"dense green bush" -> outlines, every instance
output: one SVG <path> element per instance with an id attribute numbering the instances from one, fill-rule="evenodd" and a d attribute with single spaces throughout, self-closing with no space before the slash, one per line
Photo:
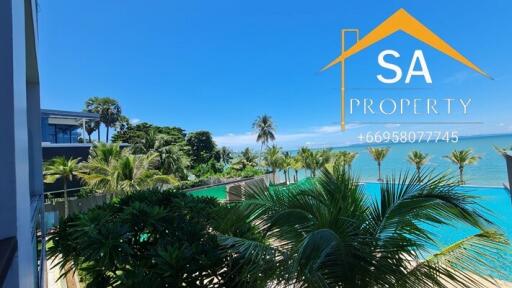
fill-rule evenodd
<path id="1" fill-rule="evenodd" d="M 180 192 L 163 192 L 150 190 L 129 195 L 115 202 L 92 209 L 85 213 L 74 215 L 64 220 L 55 233 L 49 237 L 54 244 L 49 250 L 50 257 L 61 255 L 63 260 L 59 263 L 63 269 L 73 266 L 78 267 L 87 282 L 87 287 L 221 287 L 222 273 L 226 273 L 225 264 L 226 257 L 221 251 L 216 236 L 209 227 L 213 224 L 215 210 L 221 209 L 216 201 L 210 198 L 195 198 Z"/>
<path id="2" fill-rule="evenodd" d="M 223 177 L 230 177 L 234 178 L 238 177 L 243 178 L 248 178 L 258 176 L 265 174 L 265 171 L 252 166 L 248 166 L 243 169 L 244 170 L 239 170 L 232 167 L 228 167 L 222 174 Z"/>

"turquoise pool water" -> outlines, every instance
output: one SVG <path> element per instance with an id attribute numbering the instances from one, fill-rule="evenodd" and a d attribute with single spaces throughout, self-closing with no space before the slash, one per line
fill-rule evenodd
<path id="1" fill-rule="evenodd" d="M 220 186 L 215 186 L 188 192 L 191 195 L 198 197 L 213 197 L 220 201 L 222 201 L 227 200 L 226 185 L 218 185 Z"/>
<path id="2" fill-rule="evenodd" d="M 500 227 L 503 232 L 512 240 L 512 204 L 511 197 L 505 189 L 500 187 L 463 186 L 459 188 L 462 191 L 481 197 L 481 205 L 489 210 L 491 214 L 489 218 Z M 456 226 L 452 227 L 432 228 L 431 231 L 433 231 L 442 245 L 448 245 L 471 235 L 477 231 L 475 229 L 464 226 Z M 507 277 L 502 280 L 512 281 L 512 257 L 508 256 L 503 256 L 502 263 L 499 268 L 506 273 Z M 364 189 L 370 196 L 376 199 L 380 198 L 380 183 L 364 183 Z"/>

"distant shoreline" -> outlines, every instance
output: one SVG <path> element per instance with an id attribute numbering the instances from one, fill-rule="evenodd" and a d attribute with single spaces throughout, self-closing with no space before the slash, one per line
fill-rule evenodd
<path id="1" fill-rule="evenodd" d="M 367 146 L 386 146 L 391 145 L 414 144 L 420 144 L 429 143 L 426 141 L 418 141 L 416 142 L 412 142 L 400 143 L 402 142 L 394 143 L 382 143 L 376 144 L 360 143 L 352 144 L 344 146 L 335 146 L 318 148 L 314 148 L 310 147 L 310 149 L 315 150 L 331 149 L 334 150 L 346 148 L 355 148 Z M 512 136 L 512 133 L 496 133 L 494 134 L 481 134 L 475 135 L 459 136 L 459 140 L 476 139 L 482 138 L 499 137 L 503 137 Z M 286 150 L 289 152 L 294 152 L 298 151 L 298 147 L 297 149 Z"/>

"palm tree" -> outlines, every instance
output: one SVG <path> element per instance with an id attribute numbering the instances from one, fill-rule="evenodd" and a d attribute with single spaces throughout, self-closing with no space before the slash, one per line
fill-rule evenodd
<path id="1" fill-rule="evenodd" d="M 255 167 L 258 165 L 257 162 L 257 155 L 256 155 L 252 152 L 250 148 L 245 148 L 240 154 L 237 158 L 232 165 L 233 168 L 237 170 L 242 171 L 246 169 L 248 167 Z"/>
<path id="2" fill-rule="evenodd" d="M 303 146 L 298 149 L 296 157 L 298 162 L 300 162 L 300 163 L 303 169 L 310 170 L 310 169 L 308 161 L 308 157 L 310 157 L 310 153 L 312 153 L 311 149 L 310 149 L 307 147 Z"/>
<path id="3" fill-rule="evenodd" d="M 292 168 L 293 161 L 293 157 L 291 155 L 288 151 L 286 151 L 282 153 L 282 160 L 281 167 L 280 167 L 284 174 L 286 184 L 288 184 L 291 182 L 290 175 L 290 168 Z"/>
<path id="4" fill-rule="evenodd" d="M 381 168 L 382 162 L 385 158 L 387 155 L 389 151 L 389 147 L 381 148 L 369 147 L 368 149 L 370 154 L 375 161 L 377 162 L 378 170 L 378 181 L 383 181 L 383 180 L 381 176 Z"/>
<path id="5" fill-rule="evenodd" d="M 256 130 L 257 134 L 256 142 L 261 142 L 260 155 L 261 156 L 264 146 L 268 146 L 268 143 L 275 140 L 275 129 L 274 124 L 271 117 L 265 114 L 257 117 L 252 126 Z"/>
<path id="6" fill-rule="evenodd" d="M 228 147 L 224 146 L 222 146 L 218 151 L 219 159 L 220 157 L 220 162 L 224 164 L 224 165 L 228 165 L 231 161 L 233 159 L 232 152 Z"/>
<path id="7" fill-rule="evenodd" d="M 124 115 L 119 115 L 118 121 L 116 122 L 114 127 L 117 132 L 121 132 L 124 131 L 131 125 L 130 122 L 129 118 Z"/>
<path id="8" fill-rule="evenodd" d="M 191 164 L 191 159 L 179 146 L 175 145 L 173 137 L 163 134 L 161 134 L 156 137 L 156 141 L 153 148 L 148 151 L 153 152 L 158 154 L 158 162 L 155 168 L 164 174 L 169 175 L 173 175 L 181 179 L 187 179 L 187 170 Z"/>
<path id="9" fill-rule="evenodd" d="M 411 164 L 415 165 L 416 170 L 418 174 L 420 174 L 421 168 L 428 163 L 429 159 L 429 155 L 420 151 L 416 150 L 412 151 L 411 151 L 408 156 L 408 160 Z"/>
<path id="10" fill-rule="evenodd" d="M 85 126 L 85 131 L 88 136 L 88 143 L 92 143 L 91 135 L 99 128 L 98 126 L 99 122 L 95 121 L 88 120 L 90 121 L 86 121 Z"/>
<path id="11" fill-rule="evenodd" d="M 105 125 L 106 129 L 106 139 L 105 143 L 109 141 L 109 129 L 115 126 L 120 119 L 121 115 L 121 108 L 117 100 L 108 97 L 100 98 L 99 105 L 99 109 L 100 121 Z"/>
<path id="12" fill-rule="evenodd" d="M 78 175 L 78 166 L 79 158 L 70 158 L 68 159 L 64 157 L 56 157 L 45 163 L 43 172 L 44 178 L 44 183 L 55 183 L 58 179 L 62 179 L 63 185 L 64 199 L 65 213 L 65 217 L 69 217 L 69 211 L 68 194 L 67 187 L 68 181 L 72 181 L 74 177 Z"/>
<path id="13" fill-rule="evenodd" d="M 358 155 L 358 153 L 357 152 L 343 151 L 339 151 L 334 154 L 334 163 L 338 162 L 344 169 L 351 169 L 352 164 L 355 159 Z"/>
<path id="14" fill-rule="evenodd" d="M 268 147 L 266 151 L 265 152 L 263 160 L 264 160 L 266 166 L 268 166 L 271 170 L 273 177 L 273 182 L 276 183 L 276 171 L 281 167 L 283 159 L 283 156 L 281 152 L 281 148 L 280 148 L 275 145 L 271 145 L 273 146 Z"/>
<path id="15" fill-rule="evenodd" d="M 247 270 L 252 275 L 261 275 L 273 287 L 465 287 L 494 287 L 494 279 L 488 275 L 506 275 L 497 268 L 509 249 L 508 240 L 485 215 L 474 196 L 458 190 L 455 182 L 443 175 L 424 175 L 425 182 L 418 184 L 418 174 L 410 173 L 386 180 L 380 187 L 380 198 L 370 198 L 349 171 L 339 166 L 335 166 L 332 173 L 324 169 L 321 176 L 315 179 L 315 185 L 307 183 L 284 187 L 278 191 L 259 186 L 252 186 L 245 191 L 244 200 L 234 205 L 244 212 L 236 214 L 240 227 L 247 223 L 253 224 L 258 230 L 263 239 L 239 237 L 226 233 L 219 238 L 228 255 L 237 255 L 237 263 L 245 263 L 247 267 L 240 267 L 240 274 Z M 431 250 L 438 245 L 438 235 L 429 228 L 448 226 L 453 223 L 473 228 L 476 233 L 439 250 Z"/>
<path id="16" fill-rule="evenodd" d="M 454 150 L 451 154 L 444 156 L 445 158 L 449 160 L 453 163 L 458 166 L 459 172 L 459 176 L 460 180 L 459 181 L 461 185 L 465 183 L 463 176 L 463 174 L 465 166 L 475 164 L 481 159 L 481 157 L 477 155 L 473 155 L 473 153 L 472 149 L 465 149 L 461 150 Z"/>
<path id="17" fill-rule="evenodd" d="M 309 150 L 304 150 L 300 151 L 304 162 L 304 167 L 310 171 L 312 177 L 316 177 L 316 172 L 321 169 L 322 169 L 330 162 L 331 158 L 331 153 L 329 149 L 319 150 L 314 151 L 307 149 Z"/>
<path id="18" fill-rule="evenodd" d="M 158 136 L 159 136 L 158 132 L 153 129 L 152 129 L 145 133 L 140 138 L 136 139 L 132 147 L 132 149 L 133 153 L 138 154 L 145 154 L 153 150 L 154 150 L 155 147 L 158 140 Z"/>
<path id="19" fill-rule="evenodd" d="M 90 150 L 88 159 L 89 161 L 93 160 L 108 164 L 111 161 L 117 159 L 121 156 L 121 149 L 119 143 L 110 144 L 98 142 L 93 144 Z"/>
<path id="20" fill-rule="evenodd" d="M 295 184 L 297 181 L 298 183 L 298 173 L 300 169 L 305 168 L 303 167 L 303 163 L 302 161 L 298 155 L 296 155 L 296 156 L 292 158 L 291 168 L 293 169 L 295 174 L 294 179 Z"/>
<path id="21" fill-rule="evenodd" d="M 106 153 L 91 154 L 87 162 L 81 163 L 79 175 L 86 183 L 90 187 L 98 191 L 111 193 L 115 196 L 121 194 L 128 194 L 139 190 L 152 188 L 167 184 L 176 184 L 177 181 L 175 177 L 168 175 L 164 175 L 154 167 L 158 164 L 159 156 L 157 152 L 152 152 L 142 155 L 135 155 L 131 153 L 129 149 L 125 149 L 118 153 L 109 153 L 112 151 L 117 151 L 118 144 L 101 144 L 105 147 L 115 147 L 111 149 L 96 149 L 102 151 L 110 151 Z"/>
<path id="22" fill-rule="evenodd" d="M 101 99 L 102 98 L 94 96 L 96 97 L 90 97 L 85 103 L 85 111 L 88 112 L 100 114 L 101 111 L 100 106 Z M 97 141 L 100 142 L 101 136 L 101 122 L 99 121 L 94 121 L 94 126 L 96 129 L 98 133 L 97 134 Z"/>

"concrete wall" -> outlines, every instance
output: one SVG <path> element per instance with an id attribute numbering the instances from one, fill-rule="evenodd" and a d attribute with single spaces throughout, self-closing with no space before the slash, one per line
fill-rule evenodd
<path id="1" fill-rule="evenodd" d="M 35 17 L 35 0 L 0 0 L 0 128 L 2 132 L 0 139 L 0 181 L 1 185 L 0 196 L 0 238 L 15 236 L 18 243 L 17 253 L 13 262 L 4 287 L 37 287 L 40 280 L 36 263 L 34 223 L 42 198 L 40 134 L 40 123 L 30 114 L 39 112 L 39 82 L 37 64 L 36 37 L 37 31 Z"/>

